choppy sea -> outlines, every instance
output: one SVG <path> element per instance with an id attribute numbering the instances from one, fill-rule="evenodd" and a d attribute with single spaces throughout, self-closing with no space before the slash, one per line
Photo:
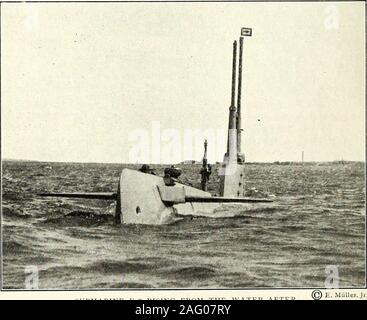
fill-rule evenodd
<path id="1" fill-rule="evenodd" d="M 339 273 L 339 287 L 363 287 L 365 283 L 365 163 L 351 162 L 288 164 L 247 164 L 246 169 L 246 187 L 254 192 L 270 193 L 276 196 L 276 207 L 244 212 L 239 205 L 230 209 L 235 213 L 229 218 L 188 218 L 169 225 L 155 226 L 133 225 L 115 225 L 114 220 L 114 203 L 101 200 L 91 200 L 40 198 L 35 193 L 50 191 L 56 192 L 77 191 L 84 192 L 115 191 L 121 170 L 125 167 L 138 168 L 132 165 L 27 162 L 3 161 L 2 166 L 2 231 L 3 289 L 24 289 L 28 270 L 38 269 L 39 289 L 145 288 L 242 288 L 265 287 L 325 287 L 325 268 L 332 265 Z M 199 165 L 183 165 L 184 172 L 183 181 L 200 187 Z M 214 174 L 210 181 L 209 190 L 215 193 L 218 189 L 218 177 Z M 159 173 L 163 172 L 163 166 L 154 166 Z"/>

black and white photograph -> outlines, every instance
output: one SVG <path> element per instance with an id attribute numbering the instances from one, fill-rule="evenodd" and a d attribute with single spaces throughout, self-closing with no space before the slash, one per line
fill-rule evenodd
<path id="1" fill-rule="evenodd" d="M 366 287 L 365 84 L 365 3 L 361 1 L 328 2 L 140 2 L 1 2 L 1 286 L 4 291 L 101 290 L 172 290 L 331 289 L 360 289 Z M 313 291 L 312 299 L 321 299 L 321 291 Z"/>

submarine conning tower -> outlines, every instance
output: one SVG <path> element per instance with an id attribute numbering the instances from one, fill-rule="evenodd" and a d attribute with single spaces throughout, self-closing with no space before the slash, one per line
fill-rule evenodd
<path id="1" fill-rule="evenodd" d="M 241 108 L 242 76 L 243 37 L 244 36 L 252 36 L 252 29 L 248 28 L 241 28 L 241 36 L 239 40 L 238 71 L 237 106 L 235 101 L 236 93 L 236 87 L 237 51 L 237 41 L 233 42 L 232 78 L 231 89 L 231 103 L 229 109 L 228 131 L 227 146 L 226 152 L 224 156 L 224 160 L 219 171 L 220 179 L 220 195 L 224 197 L 241 197 L 245 196 L 245 157 L 243 153 L 241 153 L 241 136 L 242 132 L 241 123 Z"/>

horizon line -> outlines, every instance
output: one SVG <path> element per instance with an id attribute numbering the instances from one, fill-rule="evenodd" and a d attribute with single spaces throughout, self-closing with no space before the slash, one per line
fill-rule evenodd
<path id="1" fill-rule="evenodd" d="M 202 160 L 183 160 L 179 162 L 171 163 L 162 163 L 140 162 L 114 162 L 92 161 L 69 161 L 47 160 L 20 159 L 16 158 L 1 158 L 1 162 L 29 162 L 52 163 L 68 163 L 91 164 L 118 164 L 141 165 L 145 164 L 154 165 L 158 165 L 181 164 L 190 164 L 192 163 L 183 163 L 186 162 L 194 161 L 193 165 L 194 164 L 201 164 Z M 321 163 L 354 162 L 358 162 L 365 163 L 367 160 L 352 160 L 341 159 L 337 160 L 316 160 L 308 161 L 296 160 L 292 160 L 260 161 L 250 161 L 244 163 L 246 164 L 267 163 L 271 164 L 284 163 Z M 222 163 L 224 161 L 214 161 L 213 164 Z"/>

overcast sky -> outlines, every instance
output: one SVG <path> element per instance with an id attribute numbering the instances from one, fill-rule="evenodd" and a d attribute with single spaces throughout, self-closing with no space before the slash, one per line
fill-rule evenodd
<path id="1" fill-rule="evenodd" d="M 1 82 L 2 96 L 1 111 L 2 157 L 52 161 L 112 162 L 157 162 L 152 153 L 157 152 L 152 131 L 161 132 L 161 162 L 175 162 L 189 157 L 183 151 L 184 132 L 209 129 L 222 133 L 227 126 L 231 79 L 232 42 L 239 37 L 241 27 L 253 27 L 253 37 L 245 37 L 243 87 L 243 119 L 244 135 L 242 147 L 245 151 L 247 161 L 299 161 L 304 150 L 305 161 L 364 160 L 365 148 L 365 56 L 364 3 L 199 3 L 19 4 L 2 4 L 1 17 Z M 220 161 L 226 146 L 212 137 L 209 141 L 209 161 Z M 134 159 L 134 142 L 151 150 L 139 159 Z M 169 145 L 177 150 L 172 153 L 163 150 Z M 134 140 L 137 135 L 145 136 L 145 142 Z M 200 150 L 191 157 L 200 160 Z M 169 141 L 169 136 L 175 136 L 175 140 Z"/>

